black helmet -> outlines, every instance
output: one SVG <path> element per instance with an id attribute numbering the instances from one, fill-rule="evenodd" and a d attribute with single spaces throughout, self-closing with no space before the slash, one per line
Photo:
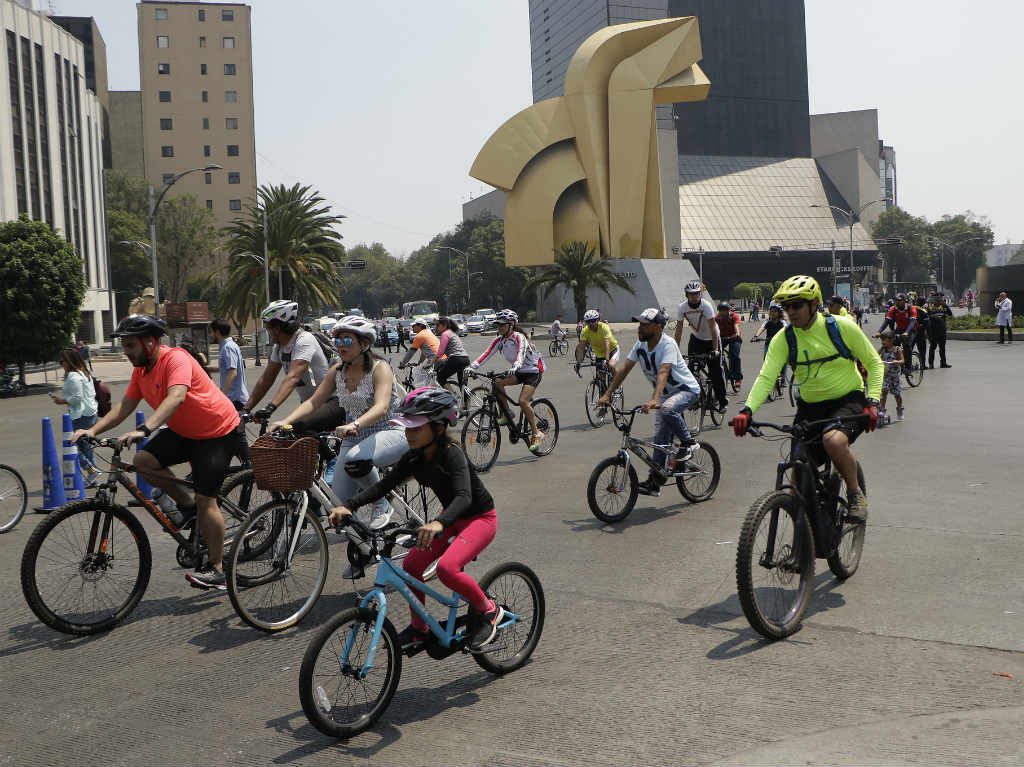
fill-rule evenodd
<path id="1" fill-rule="evenodd" d="M 150 336 L 158 338 L 166 334 L 167 327 L 164 321 L 150 315 L 140 314 L 133 314 L 122 319 L 113 334 L 114 337 L 140 336 Z"/>

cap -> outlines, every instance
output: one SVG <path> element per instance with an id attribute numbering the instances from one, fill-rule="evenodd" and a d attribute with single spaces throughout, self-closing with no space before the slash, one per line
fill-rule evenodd
<path id="1" fill-rule="evenodd" d="M 663 325 L 667 324 L 667 316 L 659 309 L 654 307 L 650 307 L 641 312 L 639 315 L 632 317 L 633 321 L 644 323 L 649 323 L 653 322 Z"/>
<path id="2" fill-rule="evenodd" d="M 143 290 L 142 295 L 150 297 L 155 297 L 155 291 L 153 287 L 148 287 Z"/>
<path id="3" fill-rule="evenodd" d="M 427 415 L 404 415 L 400 414 L 389 420 L 391 424 L 407 428 L 417 428 L 431 421 Z"/>

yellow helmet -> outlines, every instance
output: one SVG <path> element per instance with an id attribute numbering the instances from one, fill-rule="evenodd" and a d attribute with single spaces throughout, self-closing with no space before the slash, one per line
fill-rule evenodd
<path id="1" fill-rule="evenodd" d="M 802 275 L 797 275 L 789 278 L 784 281 L 773 296 L 773 300 L 780 303 L 799 299 L 810 300 L 816 300 L 820 305 L 823 300 L 822 294 L 819 284 L 813 277 Z"/>

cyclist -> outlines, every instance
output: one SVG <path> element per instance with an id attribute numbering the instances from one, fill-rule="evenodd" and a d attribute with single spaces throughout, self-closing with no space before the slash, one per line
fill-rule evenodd
<path id="1" fill-rule="evenodd" d="M 337 498 L 346 498 L 379 482 L 378 467 L 390 466 L 399 460 L 408 447 L 401 429 L 390 422 L 401 400 L 401 393 L 389 364 L 371 351 L 377 336 L 373 323 L 363 317 L 350 315 L 341 318 L 332 328 L 340 358 L 311 397 L 274 426 L 279 427 L 307 420 L 336 397 L 345 414 L 346 423 L 337 427 L 336 432 L 342 439 L 339 458 L 345 470 L 334 472 L 332 488 Z M 388 523 L 391 513 L 391 505 L 382 499 L 371 507 L 369 526 L 376 530 Z M 351 577 L 351 569 L 345 577 Z"/>
<path id="2" fill-rule="evenodd" d="M 826 453 L 842 476 L 848 489 L 849 516 L 852 521 L 866 523 L 868 509 L 867 500 L 857 481 L 857 462 L 850 447 L 862 431 L 876 428 L 884 365 L 870 341 L 852 319 L 845 317 L 827 317 L 818 311 L 822 298 L 820 287 L 812 277 L 799 275 L 785 280 L 773 296 L 784 308 L 791 326 L 775 336 L 769 346 L 768 354 L 744 406 L 731 423 L 737 436 L 745 435 L 753 414 L 761 407 L 785 364 L 794 364 L 794 376 L 801 387 L 794 422 L 866 414 L 868 422 L 825 426 L 822 439 L 823 447 L 813 446 L 809 457 L 819 464 L 824 462 Z M 856 364 L 859 360 L 867 369 L 867 397 L 864 393 L 864 382 Z"/>
<path id="3" fill-rule="evenodd" d="M 465 566 L 479 555 L 494 538 L 497 530 L 497 515 L 493 499 L 459 446 L 447 433 L 447 428 L 456 423 L 458 415 L 457 400 L 450 392 L 439 388 L 422 387 L 412 391 L 404 399 L 392 423 L 404 428 L 410 449 L 383 480 L 346 499 L 343 505 L 332 509 L 329 518 L 330 524 L 341 524 L 360 506 L 377 501 L 411 477 L 432 490 L 444 507 L 437 517 L 417 530 L 417 548 L 406 556 L 402 569 L 419 580 L 429 564 L 438 559 L 437 573 L 441 582 L 464 598 L 470 605 L 476 624 L 469 645 L 471 650 L 479 650 L 493 640 L 504 615 L 504 609 L 484 593 L 474 579 L 464 571 Z M 421 646 L 428 636 L 428 629 L 420 617 L 413 611 L 410 625 L 399 633 L 402 648 Z M 418 600 L 425 601 L 422 592 L 412 589 Z"/>
<path id="4" fill-rule="evenodd" d="M 71 435 L 73 443 L 83 436 L 93 437 L 115 427 L 133 413 L 142 399 L 154 410 L 138 428 L 121 436 L 118 440 L 124 445 L 147 438 L 151 438 L 135 455 L 134 466 L 153 485 L 164 490 L 175 501 L 187 524 L 196 517 L 207 548 L 208 565 L 184 577 L 197 588 L 226 590 L 226 583 L 222 568 L 224 521 L 217 503 L 217 495 L 232 456 L 237 452 L 239 416 L 231 402 L 218 388 L 187 350 L 162 345 L 159 340 L 167 331 L 163 321 L 149 315 L 129 315 L 120 322 L 113 336 L 121 339 L 122 347 L 134 369 L 125 394 L 118 406 L 92 426 Z M 195 493 L 194 500 L 182 485 L 178 484 L 168 466 L 190 462 Z"/>
<path id="5" fill-rule="evenodd" d="M 687 356 L 702 354 L 709 354 L 714 358 L 708 366 L 713 390 L 720 410 L 724 411 L 728 403 L 725 391 L 724 373 L 719 360 L 722 348 L 720 330 L 715 320 L 715 311 L 710 301 L 702 298 L 703 286 L 700 281 L 694 280 L 687 283 L 684 288 L 685 300 L 677 306 L 677 322 L 674 333 L 674 338 L 677 345 L 681 344 L 684 318 L 693 329 L 688 342 Z"/>
<path id="6" fill-rule="evenodd" d="M 271 302 L 261 313 L 261 319 L 273 345 L 264 370 L 245 403 L 244 410 L 248 412 L 258 405 L 273 384 L 280 370 L 284 368 L 286 376 L 269 403 L 253 415 L 262 418 L 268 417 L 287 400 L 294 390 L 302 403 L 308 400 L 327 375 L 328 367 L 327 359 L 316 338 L 312 333 L 301 328 L 298 319 L 298 306 L 296 302 L 285 300 Z"/>
<path id="7" fill-rule="evenodd" d="M 532 397 L 541 382 L 544 370 L 544 362 L 541 354 L 529 340 L 520 327 L 517 313 L 509 309 L 503 309 L 496 314 L 497 335 L 484 352 L 469 366 L 475 371 L 496 351 L 502 353 L 511 366 L 503 377 L 495 380 L 502 394 L 507 400 L 512 401 L 504 391 L 506 387 L 522 383 L 518 403 L 529 423 L 533 437 L 529 448 L 532 453 L 537 451 L 544 436 L 537 428 L 536 418 L 531 402 Z M 498 423 L 503 424 L 504 416 Z"/>
<path id="8" fill-rule="evenodd" d="M 428 328 L 426 321 L 421 318 L 416 318 L 410 326 L 414 335 L 410 343 L 410 347 L 399 364 L 399 369 L 405 369 L 416 351 L 420 351 L 420 357 L 417 364 L 423 364 L 432 363 L 437 360 L 440 342 L 436 335 Z"/>
<path id="9" fill-rule="evenodd" d="M 699 385 L 687 366 L 676 342 L 663 332 L 669 318 L 662 310 L 651 307 L 632 319 L 638 323 L 638 340 L 627 356 L 626 360 L 616 373 L 608 389 L 598 401 L 598 405 L 608 408 L 612 394 L 623 382 L 637 362 L 641 363 L 643 373 L 654 387 L 651 399 L 642 406 L 643 412 L 656 411 L 654 444 L 669 445 L 674 437 L 679 438 L 680 446 L 676 461 L 685 461 L 692 457 L 692 448 L 696 445 L 686 425 L 683 414 L 699 396 Z M 638 485 L 641 494 L 657 497 L 664 481 L 652 470 L 647 479 Z M 669 455 L 667 450 L 655 450 L 655 458 L 660 461 L 663 468 L 667 466 Z"/>
<path id="10" fill-rule="evenodd" d="M 718 309 L 715 320 L 720 332 L 722 348 L 724 353 L 728 353 L 731 379 L 741 383 L 743 378 L 741 364 L 741 352 L 742 346 L 741 321 L 740 315 L 734 311 L 731 305 L 725 301 L 718 305 Z"/>
<path id="11" fill-rule="evenodd" d="M 907 293 L 898 293 L 894 305 L 888 309 L 878 332 L 874 337 L 878 339 L 880 333 L 888 327 L 892 327 L 897 334 L 902 334 L 902 341 L 904 361 L 905 365 L 910 364 L 911 360 L 918 315 L 916 307 L 908 302 Z"/>
<path id="12" fill-rule="evenodd" d="M 586 348 L 588 343 L 593 350 L 596 362 L 599 367 L 605 364 L 613 375 L 619 355 L 619 345 L 608 323 L 602 320 L 599 311 L 595 309 L 591 309 L 585 312 L 583 319 L 585 326 L 581 334 L 580 339 L 575 351 L 576 363 L 575 369 L 579 374 L 579 367 L 585 356 Z"/>
<path id="13" fill-rule="evenodd" d="M 469 366 L 470 362 L 468 355 L 458 334 L 459 328 L 457 322 L 446 316 L 438 319 L 436 325 L 439 343 L 437 351 L 437 361 L 435 365 L 435 371 L 439 387 L 443 387 L 451 375 L 455 374 L 460 388 L 464 386 L 465 379 L 464 370 Z M 468 406 L 468 398 L 464 405 Z"/>
<path id="14" fill-rule="evenodd" d="M 773 300 L 768 307 L 768 319 L 764 321 L 758 331 L 755 333 L 754 338 L 758 338 L 763 334 L 765 338 L 763 357 L 767 356 L 768 347 L 773 337 L 781 330 L 785 327 L 785 322 L 782 317 L 783 313 L 782 306 Z"/>
<path id="15" fill-rule="evenodd" d="M 849 316 L 849 312 L 846 307 L 844 299 L 841 296 L 835 295 L 828 299 L 827 312 L 835 316 Z"/>
<path id="16" fill-rule="evenodd" d="M 567 335 L 566 331 L 562 327 L 562 315 L 558 314 L 552 323 L 549 330 L 549 334 L 552 340 L 559 340 Z"/>

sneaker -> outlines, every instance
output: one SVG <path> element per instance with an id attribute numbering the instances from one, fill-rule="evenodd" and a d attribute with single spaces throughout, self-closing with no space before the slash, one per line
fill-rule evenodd
<path id="1" fill-rule="evenodd" d="M 661 486 L 653 477 L 650 477 L 646 480 L 639 483 L 637 489 L 639 494 L 642 495 L 654 497 L 659 497 Z"/>
<path id="2" fill-rule="evenodd" d="M 897 421 L 903 421 L 904 419 L 904 409 L 902 408 L 898 408 L 897 411 Z"/>
<path id="3" fill-rule="evenodd" d="M 476 652 L 480 650 L 488 644 L 493 641 L 498 631 L 498 627 L 505 615 L 504 609 L 495 603 L 495 607 L 489 612 L 484 614 L 472 636 L 469 646 L 470 651 Z"/>
<path id="4" fill-rule="evenodd" d="M 398 635 L 399 645 L 402 650 L 408 654 L 420 650 L 429 637 L 429 633 L 416 628 L 410 624 L 403 629 Z"/>
<path id="5" fill-rule="evenodd" d="M 676 453 L 676 463 L 679 464 L 691 460 L 698 449 L 698 445 L 696 441 L 690 441 L 689 443 L 681 444 Z"/>
<path id="6" fill-rule="evenodd" d="M 944 363 L 943 362 L 940 366 L 940 368 L 947 369 L 952 367 L 952 365 Z"/>
<path id="7" fill-rule="evenodd" d="M 371 511 L 369 526 L 371 530 L 378 530 L 387 525 L 390 520 L 392 513 L 392 507 L 388 504 L 374 504 Z"/>
<path id="8" fill-rule="evenodd" d="M 186 573 L 185 578 L 194 588 L 207 589 L 226 591 L 226 579 L 224 573 L 209 565 L 204 568 L 191 573 Z"/>
<path id="9" fill-rule="evenodd" d="M 542 447 L 541 443 L 545 436 L 543 432 L 537 432 L 533 437 L 529 446 L 529 450 L 534 453 L 537 453 Z"/>
<path id="10" fill-rule="evenodd" d="M 858 490 L 848 492 L 848 505 L 847 518 L 851 523 L 858 524 L 865 524 L 868 516 L 868 504 L 865 494 Z"/>
<path id="11" fill-rule="evenodd" d="M 725 412 L 729 404 L 728 399 L 724 399 L 718 402 L 718 412 L 723 413 Z"/>

